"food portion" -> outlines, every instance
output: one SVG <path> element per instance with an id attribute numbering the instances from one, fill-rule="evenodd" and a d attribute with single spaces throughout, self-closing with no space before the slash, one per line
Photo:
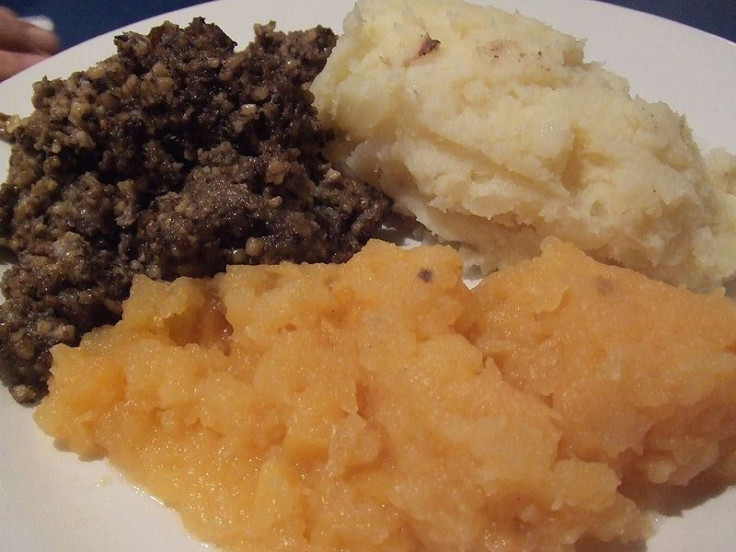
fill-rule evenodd
<path id="1" fill-rule="evenodd" d="M 627 82 L 597 64 L 584 61 L 583 42 L 524 16 L 452 0 L 360 0 L 345 21 L 345 32 L 311 89 L 323 122 L 341 134 L 330 155 L 333 162 L 381 188 L 394 199 L 397 209 L 416 217 L 437 238 L 459 246 L 467 262 L 489 271 L 537 255 L 543 238 L 554 235 L 571 242 L 599 260 L 635 269 L 653 278 L 703 291 L 717 287 L 736 273 L 736 158 L 722 150 L 702 156 L 683 118 L 663 103 L 650 103 L 630 96 Z"/>
<path id="2" fill-rule="evenodd" d="M 699 474 L 720 472 L 732 456 L 736 433 L 736 304 L 721 294 L 701 295 L 655 282 L 629 270 L 599 264 L 574 247 L 550 237 L 540 257 L 493 274 L 471 291 L 463 282 L 461 257 L 446 245 L 406 249 L 374 240 L 344 265 L 229 266 L 226 273 L 207 279 L 180 278 L 168 284 L 137 275 L 120 323 L 89 332 L 78 347 L 56 346 L 50 392 L 35 412 L 39 426 L 82 457 L 107 456 L 137 483 L 179 511 L 188 529 L 204 539 L 230 550 L 415 550 L 572 551 L 577 541 L 639 541 L 651 532 L 648 514 L 622 489 L 642 481 L 658 486 L 685 485 Z"/>
<path id="3" fill-rule="evenodd" d="M 344 262 L 376 232 L 390 207 L 389 199 L 376 189 L 345 176 L 331 167 L 320 151 L 330 136 L 318 122 L 307 86 L 324 65 L 337 37 L 325 27 L 285 34 L 274 30 L 274 25 L 256 26 L 255 41 L 242 51 L 216 26 L 197 18 L 185 29 L 169 23 L 153 29 L 147 36 L 128 32 L 116 38 L 117 54 L 91 68 L 62 80 L 44 80 L 34 85 L 34 112 L 26 118 L 4 117 L 0 122 L 13 147 L 8 178 L 0 191 L 0 244 L 17 254 L 17 261 L 1 280 L 5 302 L 0 308 L 0 377 L 17 401 L 30 402 L 45 394 L 50 360 L 48 348 L 57 343 L 77 344 L 84 331 L 117 320 L 135 273 L 168 280 L 181 276 L 210 276 L 229 264 L 276 263 L 280 261 Z"/>
<path id="4" fill-rule="evenodd" d="M 543 243 L 543 256 L 496 273 L 473 290 L 482 308 L 471 340 L 514 388 L 540 399 L 556 413 L 561 436 L 560 454 L 607 464 L 626 480 L 683 485 L 721 460 L 734 462 L 736 427 L 736 303 L 721 293 L 703 295 L 650 280 L 625 269 L 601 265 L 571 245 L 551 239 Z"/>

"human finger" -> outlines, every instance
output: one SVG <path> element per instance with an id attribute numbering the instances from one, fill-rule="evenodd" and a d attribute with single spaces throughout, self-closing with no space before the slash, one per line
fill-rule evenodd
<path id="1" fill-rule="evenodd" d="M 0 50 L 0 82 L 15 74 L 47 58 L 48 54 L 40 54 L 19 52 L 15 52 Z"/>
<path id="2" fill-rule="evenodd" d="M 0 6 L 0 49 L 9 51 L 34 53 L 39 54 L 52 54 L 58 52 L 60 45 L 58 37 L 53 33 L 20 19 L 17 14 L 8 8 Z"/>

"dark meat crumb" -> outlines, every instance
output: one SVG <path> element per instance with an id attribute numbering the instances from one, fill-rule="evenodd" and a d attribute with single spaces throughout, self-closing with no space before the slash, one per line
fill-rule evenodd
<path id="1" fill-rule="evenodd" d="M 10 133 L 9 129 L 11 118 L 11 116 L 0 112 L 0 140 L 6 141 L 10 139 Z"/>
<path id="2" fill-rule="evenodd" d="M 418 278 L 427 283 L 431 282 L 433 279 L 433 271 L 430 269 L 426 268 L 422 268 L 419 272 L 417 276 L 418 276 Z"/>
<path id="3" fill-rule="evenodd" d="M 307 87 L 322 68 L 337 39 L 331 30 L 322 27 L 289 33 L 276 32 L 274 24 L 255 26 L 255 41 L 237 53 L 234 42 L 217 27 L 197 17 L 186 29 L 167 23 L 144 35 L 129 32 L 115 38 L 118 54 L 65 80 L 43 80 L 34 85 L 33 114 L 10 125 L 8 116 L 0 117 L 1 133 L 12 142 L 9 177 L 0 191 L 0 244 L 17 254 L 17 262 L 3 275 L 2 290 L 6 300 L 0 307 L 0 376 L 18 402 L 35 402 L 47 392 L 51 347 L 58 343 L 77 345 L 83 332 L 118 320 L 134 274 L 169 280 L 181 276 L 208 276 L 220 271 L 228 264 L 345 261 L 379 230 L 390 201 L 376 189 L 350 179 L 332 168 L 320 152 L 330 137 L 320 126 Z"/>

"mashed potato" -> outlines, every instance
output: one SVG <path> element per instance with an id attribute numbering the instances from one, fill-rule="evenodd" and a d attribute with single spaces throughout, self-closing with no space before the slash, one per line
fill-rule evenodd
<path id="1" fill-rule="evenodd" d="M 180 511 L 186 526 L 200 537 L 230 550 L 411 551 L 570 551 L 579 539 L 638 541 L 649 533 L 648 518 L 619 488 L 629 478 L 678 485 L 725 460 L 736 433 L 736 305 L 721 295 L 703 296 L 650 281 L 631 271 L 603 266 L 560 241 L 546 241 L 543 257 L 491 276 L 472 292 L 463 284 L 461 259 L 451 247 L 423 247 L 405 250 L 375 240 L 345 265 L 231 267 L 226 274 L 207 280 L 178 279 L 171 284 L 136 278 L 120 324 L 87 333 L 79 347 L 56 346 L 49 394 L 34 414 L 40 427 L 82 456 L 106 455 L 137 483 Z"/>
<path id="2" fill-rule="evenodd" d="M 598 259 L 629 267 L 661 280 L 703 290 L 719 286 L 736 271 L 736 157 L 722 152 L 710 162 L 704 161 L 683 118 L 665 105 L 631 97 L 625 80 L 584 59 L 583 42 L 536 21 L 491 7 L 481 7 L 454 0 L 360 0 L 345 22 L 344 34 L 312 88 L 323 121 L 342 132 L 342 139 L 334 146 L 333 159 L 394 197 L 397 209 L 412 215 L 441 240 L 459 243 L 467 261 L 490 271 L 536 255 L 544 236 L 556 235 L 575 244 Z"/>

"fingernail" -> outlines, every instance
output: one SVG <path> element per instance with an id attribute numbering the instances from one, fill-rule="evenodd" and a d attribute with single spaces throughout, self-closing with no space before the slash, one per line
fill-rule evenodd
<path id="1" fill-rule="evenodd" d="M 52 54 L 57 52 L 59 48 L 59 41 L 56 35 L 53 33 L 31 24 L 24 25 L 24 33 L 35 52 Z"/>

